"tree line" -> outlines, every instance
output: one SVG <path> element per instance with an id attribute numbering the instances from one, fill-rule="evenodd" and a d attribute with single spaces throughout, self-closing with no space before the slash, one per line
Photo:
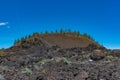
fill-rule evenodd
<path id="1" fill-rule="evenodd" d="M 81 34 L 80 31 L 71 31 L 71 29 L 65 30 L 62 29 L 58 30 L 53 31 L 55 32 L 52 31 L 50 32 L 46 30 L 47 31 L 43 32 L 38 33 L 40 32 L 35 32 L 31 35 L 26 36 L 21 38 L 14 41 L 14 45 L 19 43 L 23 41 L 24 40 L 35 37 L 39 37 L 41 35 L 45 34 L 46 35 L 51 34 L 55 34 L 59 33 L 62 34 L 69 33 L 73 33 L 77 35 L 75 36 L 83 36 L 93 41 L 95 41 L 89 34 L 85 33 Z M 97 41 L 97 43 L 98 43 L 98 42 Z"/>

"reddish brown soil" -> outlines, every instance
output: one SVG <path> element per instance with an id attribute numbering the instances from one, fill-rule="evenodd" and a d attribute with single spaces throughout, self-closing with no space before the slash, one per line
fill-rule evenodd
<path id="1" fill-rule="evenodd" d="M 43 34 L 42 39 L 49 43 L 49 44 L 53 44 L 58 45 L 63 48 L 67 48 L 78 47 L 86 47 L 90 44 L 94 44 L 98 46 L 100 46 L 98 44 L 87 38 L 82 36 L 77 36 L 76 34 L 72 33 L 64 33 L 62 34 L 58 33 L 59 34 L 44 35 Z"/>

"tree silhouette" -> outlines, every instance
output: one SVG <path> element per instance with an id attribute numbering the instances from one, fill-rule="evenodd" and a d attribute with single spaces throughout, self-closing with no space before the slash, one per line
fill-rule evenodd
<path id="1" fill-rule="evenodd" d="M 66 30 L 69 32 L 71 32 L 71 29 Z"/>
<path id="2" fill-rule="evenodd" d="M 46 29 L 45 34 L 49 34 L 49 33 Z"/>
<path id="3" fill-rule="evenodd" d="M 60 29 L 60 33 L 63 33 L 64 32 L 62 28 Z"/>

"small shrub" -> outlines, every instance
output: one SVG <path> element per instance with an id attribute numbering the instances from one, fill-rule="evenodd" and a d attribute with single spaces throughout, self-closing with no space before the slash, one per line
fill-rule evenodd
<path id="1" fill-rule="evenodd" d="M 43 68 L 43 66 L 46 62 L 46 60 L 42 60 L 38 62 L 34 65 L 35 69 L 39 70 Z"/>
<path id="2" fill-rule="evenodd" d="M 36 63 L 39 65 L 44 65 L 46 61 L 47 60 L 42 60 Z"/>
<path id="3" fill-rule="evenodd" d="M 65 63 L 70 64 L 71 64 L 71 60 L 70 62 L 67 58 L 63 57 L 62 59 Z"/>
<path id="4" fill-rule="evenodd" d="M 115 58 L 111 55 L 107 55 L 107 58 Z"/>
<path id="5" fill-rule="evenodd" d="M 54 57 L 53 61 L 54 60 L 57 62 L 61 62 L 62 60 L 62 58 L 60 57 Z"/>
<path id="6" fill-rule="evenodd" d="M 23 68 L 22 71 L 22 73 L 27 74 L 32 74 L 32 70 L 28 68 Z"/>

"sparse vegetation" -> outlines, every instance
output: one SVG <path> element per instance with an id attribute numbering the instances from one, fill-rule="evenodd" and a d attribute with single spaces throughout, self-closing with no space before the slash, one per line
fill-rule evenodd
<path id="1" fill-rule="evenodd" d="M 3 56 L 7 54 L 2 50 L 0 50 L 0 56 Z"/>
<path id="2" fill-rule="evenodd" d="M 77 36 L 80 36 L 80 32 L 78 30 L 76 33 Z"/>
<path id="3" fill-rule="evenodd" d="M 25 37 L 23 37 L 14 41 L 14 45 L 19 44 L 23 41 L 29 39 L 36 38 L 34 37 L 39 37 L 40 35 L 47 34 L 61 34 L 72 33 L 77 35 L 75 36 L 79 36 L 77 37 L 81 36 L 85 37 L 97 43 L 98 45 L 99 43 L 94 40 L 90 35 L 86 33 L 82 34 L 80 34 L 80 31 L 76 31 L 72 32 L 71 29 L 66 30 L 66 31 L 62 29 L 58 30 L 60 31 L 56 30 L 54 33 L 54 31 L 48 32 L 47 29 L 44 33 L 40 32 L 42 33 L 35 32 L 31 35 L 29 35 Z"/>
<path id="4" fill-rule="evenodd" d="M 109 55 L 105 56 L 108 58 L 112 58 L 111 59 L 115 57 L 111 55 Z"/>
<path id="5" fill-rule="evenodd" d="M 95 41 L 89 34 L 85 33 L 81 35 L 91 40 Z"/>
<path id="6" fill-rule="evenodd" d="M 70 64 L 71 64 L 71 61 L 64 57 L 62 57 L 62 59 L 65 63 Z"/>
<path id="7" fill-rule="evenodd" d="M 32 70 L 28 68 L 23 68 L 22 71 L 22 73 L 27 74 L 32 74 Z"/>
<path id="8" fill-rule="evenodd" d="M 81 80 L 86 79 L 91 80 L 95 79 L 96 80 L 103 78 L 108 80 L 111 79 L 118 80 L 120 79 L 119 72 L 120 61 L 119 57 L 120 50 L 116 51 L 112 50 L 108 51 L 109 50 L 99 49 L 98 45 L 97 47 L 94 42 L 90 40 L 88 34 L 84 34 L 84 36 L 78 32 L 74 32 L 68 31 L 64 35 L 62 34 L 58 31 L 59 32 L 48 33 L 48 35 L 39 33 L 33 33 L 33 34 L 23 38 L 21 40 L 15 41 L 20 45 L 16 45 L 11 48 L 7 49 L 0 50 L 1 54 L 6 54 L 8 53 L 10 55 L 0 56 L 0 80 L 4 80 L 4 78 L 11 80 L 41 80 L 45 79 L 50 80 L 61 80 L 59 79 L 66 80 Z M 55 41 L 60 43 L 61 44 L 51 43 Z M 84 44 L 89 44 L 84 47 L 81 47 L 82 44 L 84 46 Z M 63 46 L 62 48 L 60 44 L 64 45 Z M 90 43 L 94 43 L 94 44 L 90 44 Z M 116 75 L 118 76 L 113 76 Z"/>
<path id="9" fill-rule="evenodd" d="M 47 60 L 42 60 L 38 62 L 37 63 L 37 64 L 42 65 L 44 65 L 46 61 Z"/>
<path id="10" fill-rule="evenodd" d="M 49 34 L 49 33 L 46 29 L 45 34 Z"/>
<path id="11" fill-rule="evenodd" d="M 60 29 L 60 33 L 63 33 L 64 32 L 63 29 Z"/>
<path id="12" fill-rule="evenodd" d="M 39 35 L 39 33 L 38 32 L 34 32 L 32 35 L 32 36 L 30 36 L 30 35 L 25 38 L 31 38 L 29 37 L 35 36 L 33 37 L 38 37 Z"/>
<path id="13" fill-rule="evenodd" d="M 66 30 L 70 33 L 71 31 L 71 29 Z"/>
<path id="14" fill-rule="evenodd" d="M 56 30 L 55 33 L 58 33 L 58 30 Z"/>

